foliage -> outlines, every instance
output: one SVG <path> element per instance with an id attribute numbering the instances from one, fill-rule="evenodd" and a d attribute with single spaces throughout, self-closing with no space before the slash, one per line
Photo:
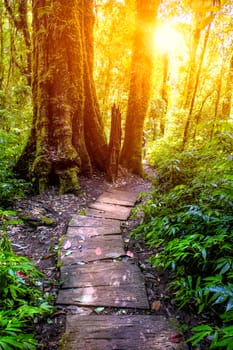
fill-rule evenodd
<path id="1" fill-rule="evenodd" d="M 23 30 L 25 34 L 26 28 L 18 30 L 14 28 L 15 24 L 13 17 L 19 26 L 19 19 L 22 20 L 22 16 L 17 13 L 20 6 L 20 2 L 10 3 L 8 1 L 8 5 L 12 10 L 11 16 L 6 10 L 6 6 L 7 2 L 0 1 L 0 11 L 1 15 L 0 26 L 1 37 L 0 46 L 0 205 L 5 206 L 9 205 L 11 201 L 23 195 L 25 185 L 21 180 L 15 179 L 12 169 L 25 144 L 30 128 L 32 112 L 31 97 L 31 88 L 28 83 L 27 66 L 26 60 L 29 55 L 23 37 Z"/>
<path id="2" fill-rule="evenodd" d="M 31 116 L 31 109 L 30 88 L 26 86 L 22 81 L 19 85 L 7 93 L 0 90 L 0 119 L 2 127 L 0 131 L 0 205 L 8 205 L 15 199 L 23 196 L 28 185 L 22 179 L 16 179 L 13 170 L 16 163 L 17 159 L 21 153 L 26 141 L 28 135 Z"/>
<path id="3" fill-rule="evenodd" d="M 0 205 L 5 206 L 10 204 L 14 200 L 24 195 L 25 191 L 28 187 L 28 184 L 24 181 L 20 179 L 15 178 L 14 171 L 13 173 L 13 168 L 20 153 L 22 149 L 22 145 L 19 142 L 19 136 L 15 132 L 9 133 L 5 131 L 0 131 Z"/>
<path id="4" fill-rule="evenodd" d="M 224 320 L 224 327 L 204 325 L 194 329 L 197 333 L 190 340 L 196 344 L 204 337 L 208 336 L 212 337 L 212 348 L 222 348 L 231 349 L 232 336 L 230 323 L 233 319 L 233 256 L 232 252 L 233 240 L 233 217 L 232 213 L 233 203 L 232 149 L 233 143 L 233 135 L 228 131 L 217 134 L 211 143 L 195 148 L 190 148 L 182 152 L 177 151 L 179 147 L 169 146 L 165 143 L 151 155 L 151 160 L 155 167 L 157 172 L 154 183 L 154 189 L 149 200 L 143 205 L 144 217 L 144 223 L 135 230 L 134 234 L 143 236 L 148 244 L 158 250 L 157 254 L 150 259 L 153 265 L 172 271 L 172 279 L 170 287 L 180 308 L 187 308 L 199 313 L 205 312 L 214 313 L 217 319 L 220 314 L 219 321 Z"/>
<path id="5" fill-rule="evenodd" d="M 7 224 L 3 222 L 1 234 L 0 247 L 0 293 L 1 297 L 0 302 L 0 350 L 23 349 L 27 349 L 31 350 L 36 349 L 37 343 L 31 331 L 31 323 L 36 322 L 38 318 L 48 315 L 53 311 L 53 307 L 48 304 L 44 298 L 41 290 L 43 274 L 35 268 L 34 264 L 25 257 L 21 257 L 13 253 L 10 242 L 4 227 Z M 1 212 L 2 217 L 10 213 L 6 212 Z"/>

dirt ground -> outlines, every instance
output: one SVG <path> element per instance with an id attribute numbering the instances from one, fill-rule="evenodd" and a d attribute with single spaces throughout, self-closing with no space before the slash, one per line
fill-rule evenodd
<path id="1" fill-rule="evenodd" d="M 107 183 L 103 175 L 96 172 L 91 178 L 80 177 L 81 190 L 79 197 L 72 194 L 67 194 L 60 196 L 56 193 L 55 189 L 51 189 L 42 195 L 32 196 L 19 200 L 15 203 L 14 208 L 17 212 L 17 217 L 24 220 L 23 224 L 15 226 L 9 226 L 9 235 L 13 245 L 14 250 L 21 255 L 25 255 L 35 262 L 37 268 L 43 272 L 45 276 L 43 284 L 43 288 L 53 303 L 56 299 L 57 294 L 59 287 L 59 281 L 60 273 L 57 264 L 57 260 L 59 249 L 59 242 L 66 232 L 67 225 L 73 214 L 81 213 L 87 207 L 89 203 L 94 202 L 100 194 L 104 192 L 107 188 L 111 187 L 138 192 L 147 192 L 151 188 L 151 184 L 150 180 L 126 174 L 118 179 L 115 184 L 111 184 Z M 172 294 L 168 292 L 167 287 L 169 275 L 163 271 L 159 271 L 151 267 L 146 260 L 152 253 L 143 243 L 129 238 L 130 231 L 140 223 L 141 218 L 138 214 L 136 218 L 131 219 L 125 223 L 122 230 L 126 251 L 132 252 L 130 259 L 134 259 L 141 268 L 145 277 L 147 292 L 151 307 L 151 313 L 161 314 L 175 319 L 182 324 L 188 324 L 189 329 L 198 322 L 193 315 L 187 314 L 176 310 L 174 303 Z M 47 320 L 43 320 L 35 324 L 35 328 L 36 336 L 40 344 L 37 350 L 57 350 L 65 327 L 65 317 L 67 313 L 89 313 L 96 312 L 95 308 L 62 307 L 57 307 L 54 314 Z M 101 312 L 104 314 L 120 313 L 122 314 L 137 313 L 137 310 L 121 310 L 112 308 L 110 309 L 106 308 Z"/>

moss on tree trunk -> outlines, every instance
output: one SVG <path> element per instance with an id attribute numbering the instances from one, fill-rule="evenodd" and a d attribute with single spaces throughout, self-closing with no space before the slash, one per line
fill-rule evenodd
<path id="1" fill-rule="evenodd" d="M 92 173 L 92 164 L 97 165 L 91 161 L 97 157 L 100 164 L 104 164 L 107 153 L 107 146 L 103 130 L 99 126 L 98 115 L 93 112 L 88 125 L 94 135 L 99 135 L 95 139 L 95 155 L 92 154 L 92 149 L 86 145 L 90 142 L 85 139 L 84 124 L 84 118 L 87 104 L 96 104 L 94 85 L 87 86 L 86 74 L 89 78 L 89 82 L 93 82 L 92 72 L 88 71 L 89 64 L 86 60 L 88 56 L 85 33 L 85 15 L 87 1 L 92 6 L 92 1 L 35 0 L 33 4 L 33 95 L 34 115 L 31 136 L 25 149 L 18 163 L 18 169 L 22 173 L 28 173 L 28 177 L 34 181 L 39 192 L 43 192 L 49 184 L 58 185 L 60 193 L 69 192 L 77 192 L 79 188 L 78 177 L 79 172 Z M 94 40 L 89 34 L 88 39 Z M 93 56 L 93 50 L 89 54 Z"/>

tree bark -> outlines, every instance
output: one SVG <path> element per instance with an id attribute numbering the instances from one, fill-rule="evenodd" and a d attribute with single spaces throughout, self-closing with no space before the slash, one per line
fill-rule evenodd
<path id="1" fill-rule="evenodd" d="M 222 113 L 223 119 L 228 120 L 230 116 L 231 112 L 232 101 L 233 87 L 233 57 L 232 55 L 229 66 L 229 70 L 227 78 L 226 91 L 223 101 L 222 106 Z"/>
<path id="2" fill-rule="evenodd" d="M 169 58 L 167 54 L 165 53 L 163 56 L 163 78 L 161 92 L 161 98 L 163 106 L 163 109 L 160 118 L 160 136 L 162 136 L 162 138 L 165 134 L 165 121 L 167 112 L 168 104 L 168 76 L 169 62 Z"/>
<path id="3" fill-rule="evenodd" d="M 191 52 L 190 61 L 187 78 L 185 86 L 184 94 L 186 95 L 185 98 L 183 108 L 188 109 L 190 108 L 191 102 L 193 95 L 194 88 L 196 80 L 197 68 L 197 51 L 200 40 L 201 32 L 200 28 L 197 27 L 197 24 L 194 30 L 193 34 Z"/>
<path id="4" fill-rule="evenodd" d="M 153 37 L 154 29 L 158 7 L 161 1 L 159 0 L 137 0 L 137 12 L 136 27 L 134 39 L 131 69 L 131 76 L 130 87 L 126 120 L 125 135 L 123 146 L 120 159 L 120 163 L 131 172 L 140 175 L 143 173 L 142 164 L 142 145 L 144 120 L 147 112 L 150 95 L 152 70 L 153 68 L 153 53 L 151 47 L 153 44 Z"/>
<path id="5" fill-rule="evenodd" d="M 86 146 L 93 166 L 103 171 L 106 171 L 108 158 L 108 148 L 106 138 L 104 132 L 104 127 L 100 112 L 99 105 L 97 99 L 95 86 L 93 78 L 94 44 L 93 46 L 94 13 L 93 8 L 94 4 L 94 0 L 84 0 L 85 4 L 83 8 L 84 14 L 84 33 L 83 37 L 84 55 L 84 87 L 85 91 L 84 112 L 84 126 Z"/>
<path id="6" fill-rule="evenodd" d="M 94 165 L 104 163 L 107 156 L 107 147 L 103 130 L 97 127 L 100 123 L 97 116 L 94 112 L 89 117 L 89 127 L 93 134 L 99 134 L 95 139 L 96 149 L 94 156 L 91 149 L 87 149 L 84 130 L 86 106 L 88 103 L 97 105 L 95 98 L 93 80 L 87 59 L 89 55 L 88 48 L 85 44 L 86 40 L 90 40 L 90 36 L 85 37 L 85 13 L 87 3 L 91 5 L 92 1 L 78 0 L 73 1 L 69 0 L 33 0 L 33 84 L 32 82 L 34 112 L 32 130 L 28 143 L 18 163 L 17 168 L 22 175 L 28 175 L 29 179 L 33 179 L 39 192 L 43 192 L 50 184 L 59 186 L 60 193 L 69 192 L 78 192 L 79 185 L 77 176 L 79 172 L 92 173 L 92 160 L 95 155 L 98 160 Z M 86 74 L 88 74 L 90 85 L 86 83 Z M 94 56 L 92 51 L 89 56 Z"/>
<path id="7" fill-rule="evenodd" d="M 201 74 L 202 66 L 203 66 L 204 56 L 206 52 L 208 42 L 210 33 L 210 30 L 211 24 L 209 24 L 206 30 L 203 46 L 201 53 L 201 55 L 199 60 L 198 69 L 195 76 L 193 90 L 191 98 L 190 105 L 188 111 L 188 115 L 185 122 L 184 126 L 183 141 L 183 148 L 187 142 L 189 138 L 190 129 L 192 125 L 193 120 L 192 116 L 198 87 Z"/>
<path id="8" fill-rule="evenodd" d="M 2 88 L 4 76 L 4 65 L 3 61 L 4 55 L 4 47 L 3 32 L 4 28 L 3 30 L 3 6 L 0 2 L 0 91 Z"/>
<path id="9" fill-rule="evenodd" d="M 111 124 L 110 140 L 109 145 L 109 159 L 107 172 L 109 182 L 114 182 L 117 177 L 118 173 L 119 158 L 121 146 L 121 114 L 119 108 L 115 106 L 115 103 L 112 107 Z"/>

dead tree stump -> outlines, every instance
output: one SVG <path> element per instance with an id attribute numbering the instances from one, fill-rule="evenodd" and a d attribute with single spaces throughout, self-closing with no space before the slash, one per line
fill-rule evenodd
<path id="1" fill-rule="evenodd" d="M 115 104 L 112 106 L 111 123 L 111 129 L 109 145 L 109 159 L 107 172 L 108 180 L 112 182 L 114 182 L 117 177 L 118 173 L 119 158 L 121 146 L 121 114 L 119 109 Z"/>

